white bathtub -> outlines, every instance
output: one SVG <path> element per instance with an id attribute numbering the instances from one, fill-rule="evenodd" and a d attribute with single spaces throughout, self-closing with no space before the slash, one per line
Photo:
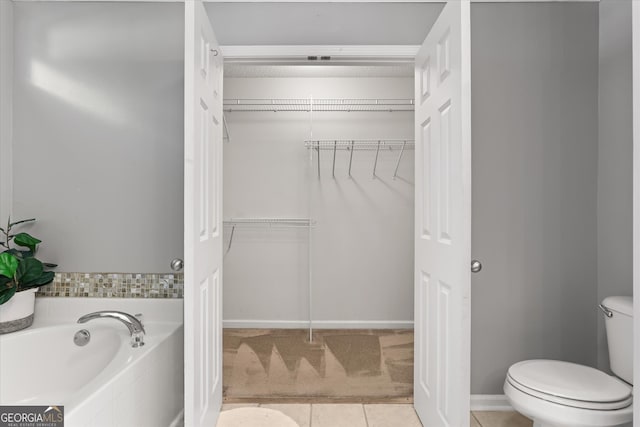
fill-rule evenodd
<path id="1" fill-rule="evenodd" d="M 152 427 L 169 426 L 179 415 L 183 406 L 183 352 L 182 301 L 93 299 L 83 298 L 38 298 L 34 325 L 28 329 L 0 337 L 0 405 L 65 405 L 65 426 L 97 426 Z M 133 314 L 141 312 L 145 317 L 145 346 L 137 348 L 131 348 L 129 332 L 122 323 L 114 319 L 96 319 L 84 324 L 75 323 L 80 315 L 99 310 L 119 310 Z M 83 347 L 76 346 L 73 341 L 74 333 L 81 329 L 87 329 L 91 335 L 90 343 Z"/>

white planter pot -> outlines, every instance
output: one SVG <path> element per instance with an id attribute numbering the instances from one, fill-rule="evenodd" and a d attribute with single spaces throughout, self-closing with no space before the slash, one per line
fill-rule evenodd
<path id="1" fill-rule="evenodd" d="M 10 300 L 0 306 L 0 334 L 11 332 L 29 327 L 33 322 L 33 317 L 35 305 L 35 295 L 37 288 L 16 293 Z"/>

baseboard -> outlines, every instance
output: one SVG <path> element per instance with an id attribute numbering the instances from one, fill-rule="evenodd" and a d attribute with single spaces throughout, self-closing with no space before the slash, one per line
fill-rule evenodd
<path id="1" fill-rule="evenodd" d="M 473 411 L 512 411 L 514 410 L 505 395 L 484 395 L 476 394 L 470 396 L 470 409 Z"/>
<path id="2" fill-rule="evenodd" d="M 333 321 L 313 321 L 312 326 L 315 329 L 413 329 L 413 321 L 387 321 L 383 320 L 377 321 L 342 321 L 337 320 Z M 310 327 L 309 321 L 269 320 L 254 320 L 231 319 L 223 321 L 223 328 L 272 329 L 305 329 Z"/>
<path id="3" fill-rule="evenodd" d="M 184 409 L 180 411 L 174 420 L 170 423 L 169 427 L 173 427 L 184 426 Z"/>

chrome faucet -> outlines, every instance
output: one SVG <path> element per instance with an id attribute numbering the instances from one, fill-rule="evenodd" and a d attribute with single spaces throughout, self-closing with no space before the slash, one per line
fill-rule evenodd
<path id="1" fill-rule="evenodd" d="M 101 318 L 112 318 L 121 321 L 129 330 L 131 337 L 131 347 L 139 347 L 144 345 L 144 338 L 145 330 L 143 325 L 139 319 L 129 314 L 118 311 L 108 311 L 97 311 L 83 316 L 78 319 L 77 323 L 85 323 L 91 320 Z"/>

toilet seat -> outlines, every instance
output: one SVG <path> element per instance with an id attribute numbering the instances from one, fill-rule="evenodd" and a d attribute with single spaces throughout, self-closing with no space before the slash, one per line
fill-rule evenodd
<path id="1" fill-rule="evenodd" d="M 539 399 L 565 406 L 582 409 L 607 411 L 620 409 L 628 407 L 633 403 L 632 397 L 620 401 L 612 402 L 593 402 L 570 399 L 559 397 L 551 394 L 540 392 L 525 386 L 515 381 L 511 377 L 507 376 L 507 381 L 510 385 L 519 391 Z"/>
<path id="2" fill-rule="evenodd" d="M 579 408 L 556 403 L 536 397 L 513 386 L 511 382 L 505 380 L 504 391 L 512 407 L 522 414 L 534 420 L 536 427 L 594 427 L 617 426 L 631 422 L 633 418 L 633 404 L 621 409 L 611 410 L 596 410 Z"/>
<path id="3" fill-rule="evenodd" d="M 594 368 L 562 361 L 548 360 L 529 360 L 513 364 L 507 373 L 507 382 L 517 390 L 537 398 L 560 405 L 583 409 L 607 411 L 616 410 L 628 407 L 632 404 L 632 387 L 618 379 Z"/>

